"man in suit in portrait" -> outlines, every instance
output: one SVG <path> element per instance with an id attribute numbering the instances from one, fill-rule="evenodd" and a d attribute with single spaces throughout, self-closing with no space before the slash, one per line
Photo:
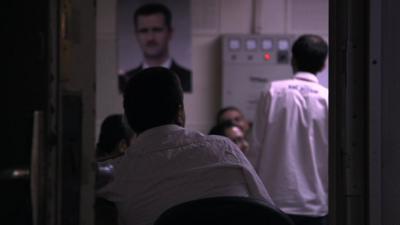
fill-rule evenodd
<path id="1" fill-rule="evenodd" d="M 136 38 L 143 54 L 143 61 L 139 66 L 119 76 L 119 88 L 122 93 L 128 80 L 139 71 L 149 67 L 160 66 L 170 69 L 178 75 L 184 92 L 192 92 L 192 74 L 190 70 L 179 65 L 170 55 L 169 48 L 169 44 L 172 38 L 173 33 L 172 22 L 172 13 L 165 5 L 158 3 L 149 3 L 141 6 L 136 10 L 133 16 L 133 20 Z"/>

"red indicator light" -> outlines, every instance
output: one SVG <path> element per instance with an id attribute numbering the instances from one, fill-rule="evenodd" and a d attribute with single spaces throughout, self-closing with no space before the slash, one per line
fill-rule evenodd
<path id="1" fill-rule="evenodd" d="M 271 54 L 269 53 L 265 53 L 264 55 L 264 59 L 265 61 L 269 61 L 271 58 Z"/>

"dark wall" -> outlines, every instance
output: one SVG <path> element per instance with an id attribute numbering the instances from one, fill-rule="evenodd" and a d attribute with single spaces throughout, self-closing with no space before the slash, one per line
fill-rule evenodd
<path id="1" fill-rule="evenodd" d="M 32 223 L 31 216 L 30 188 L 29 177 L 13 177 L 11 171 L 18 169 L 29 169 L 31 156 L 32 136 L 33 114 L 35 110 L 47 111 L 48 67 L 47 57 L 48 17 L 48 1 L 8 1 L 2 3 L 1 12 L 2 17 L 0 26 L 2 39 L 1 55 L 2 61 L 1 72 L 3 80 L 2 91 L 2 120 L 2 148 L 0 160 L 0 171 L 1 175 L 0 184 L 0 212 L 1 224 L 20 224 L 27 225 Z"/>
<path id="2" fill-rule="evenodd" d="M 330 153 L 330 206 L 331 224 L 350 225 L 395 225 L 400 224 L 400 107 L 399 101 L 400 95 L 400 15 L 398 11 L 400 7 L 400 2 L 396 0 L 330 0 L 330 75 Z"/>
<path id="3" fill-rule="evenodd" d="M 330 44 L 329 81 L 330 97 L 329 101 L 330 125 L 330 150 L 329 161 L 330 165 L 329 212 L 331 225 L 367 225 L 368 187 L 367 183 L 368 173 L 368 99 L 368 2 L 363 0 L 330 0 L 330 21 L 329 40 Z"/>
<path id="4" fill-rule="evenodd" d="M 399 11 L 400 7 L 400 1 L 396 0 L 383 0 L 382 5 L 382 81 L 382 157 L 382 224 L 388 225 L 395 224 L 400 224 L 400 54 L 400 15 Z"/>

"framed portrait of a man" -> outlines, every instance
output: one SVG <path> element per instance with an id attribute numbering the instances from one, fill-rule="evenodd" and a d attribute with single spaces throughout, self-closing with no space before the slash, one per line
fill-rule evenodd
<path id="1" fill-rule="evenodd" d="M 175 72 L 179 77 L 184 92 L 188 93 L 192 92 L 191 51 L 191 38 L 190 1 L 184 0 L 157 1 L 139 0 L 118 0 L 118 15 L 117 19 L 118 49 L 119 89 L 122 93 L 128 80 L 137 72 L 149 67 L 160 66 L 168 68 Z"/>

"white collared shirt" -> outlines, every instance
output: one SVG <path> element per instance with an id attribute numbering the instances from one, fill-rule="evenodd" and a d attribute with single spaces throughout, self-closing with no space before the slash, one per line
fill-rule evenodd
<path id="1" fill-rule="evenodd" d="M 160 66 L 165 68 L 170 69 L 172 65 L 172 59 L 169 57 L 170 58 L 166 58 L 168 59 L 161 65 Z M 145 62 L 142 63 L 142 68 L 145 69 L 151 67 L 150 65 L 149 65 Z"/>
<path id="2" fill-rule="evenodd" d="M 125 155 L 115 165 L 115 180 L 100 190 L 98 194 L 116 204 L 121 224 L 149 225 L 153 223 L 163 211 L 177 204 L 196 199 L 219 196 L 247 196 L 272 202 L 264 186 L 249 162 L 235 144 L 225 137 L 215 136 L 209 136 L 174 125 L 165 125 L 148 130 L 138 136 L 131 145 Z"/>
<path id="3" fill-rule="evenodd" d="M 318 83 L 317 77 L 310 73 L 300 72 L 295 74 L 293 79 L 274 81 L 268 84 L 259 99 L 251 139 L 251 148 L 248 156 L 275 203 L 280 209 L 289 214 L 315 216 L 325 216 L 328 212 L 328 90 Z"/>

